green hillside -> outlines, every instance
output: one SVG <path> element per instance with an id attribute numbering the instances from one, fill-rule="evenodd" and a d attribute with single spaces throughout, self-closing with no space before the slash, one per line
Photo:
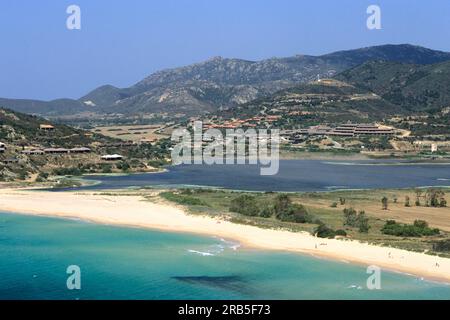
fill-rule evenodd
<path id="1" fill-rule="evenodd" d="M 450 105 L 450 61 L 429 65 L 415 65 L 381 61 L 372 61 L 341 73 L 336 78 L 375 93 L 391 103 L 401 107 L 409 111 L 427 111 L 429 112 L 438 111 Z"/>
<path id="2" fill-rule="evenodd" d="M 54 124 L 45 119 L 35 116 L 12 111 L 12 110 L 0 108 L 0 141 L 12 143 L 25 146 L 30 145 L 42 145 L 48 147 L 66 147 L 87 146 L 93 143 L 104 143 L 111 142 L 113 139 L 100 135 L 91 133 L 87 131 L 73 128 L 65 125 Z M 51 125 L 55 128 L 50 132 L 44 131 L 40 129 L 40 125 Z"/>
<path id="3" fill-rule="evenodd" d="M 0 151 L 0 181 L 12 181 L 21 180 L 45 182 L 47 180 L 58 183 L 59 175 L 79 175 L 87 173 L 108 173 L 117 172 L 121 173 L 155 171 L 154 167 L 165 164 L 169 153 L 170 141 L 163 140 L 153 143 L 132 144 L 89 131 L 73 128 L 69 126 L 54 123 L 42 118 L 13 111 L 8 109 L 0 108 L 0 142 L 6 146 L 6 150 Z M 101 157 L 108 154 L 120 154 L 123 158 L 118 161 L 104 161 Z M 47 148 L 62 148 L 58 154 L 49 150 L 43 152 Z M 80 147 L 88 148 L 83 150 L 67 150 Z M 40 152 L 32 152 L 36 149 Z"/>
<path id="4" fill-rule="evenodd" d="M 357 87 L 343 82 L 330 79 L 325 79 L 318 82 L 318 81 L 307 84 L 303 84 L 292 88 L 280 91 L 267 98 L 256 100 L 242 106 L 228 110 L 226 114 L 230 117 L 238 117 L 238 118 L 260 114 L 280 114 L 292 120 L 295 119 L 295 124 L 312 124 L 328 122 L 357 121 L 366 122 L 372 120 L 380 120 L 389 115 L 403 114 L 404 110 L 401 107 L 394 105 L 369 91 L 363 88 Z M 297 113 L 301 113 L 301 116 L 293 116 Z"/>

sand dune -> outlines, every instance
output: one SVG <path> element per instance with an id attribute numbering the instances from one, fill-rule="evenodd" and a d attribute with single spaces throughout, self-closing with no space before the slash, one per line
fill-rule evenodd
<path id="1" fill-rule="evenodd" d="M 321 239 L 306 233 L 296 233 L 279 230 L 269 230 L 246 225 L 235 224 L 206 217 L 188 215 L 179 207 L 147 201 L 141 196 L 133 195 L 121 196 L 96 194 L 87 192 L 80 193 L 70 192 L 53 193 L 44 191 L 37 191 L 10 189 L 2 189 L 0 193 L 0 211 L 36 215 L 78 218 L 98 223 L 149 228 L 162 230 L 210 235 L 236 240 L 246 246 L 256 248 L 307 253 L 312 255 L 353 262 L 365 265 L 376 265 L 385 269 L 394 270 L 432 279 L 450 282 L 450 259 L 442 258 L 424 254 L 386 247 L 380 247 L 349 240 Z"/>

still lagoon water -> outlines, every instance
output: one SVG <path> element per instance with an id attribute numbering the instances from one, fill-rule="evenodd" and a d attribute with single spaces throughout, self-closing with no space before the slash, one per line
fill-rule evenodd
<path id="1" fill-rule="evenodd" d="M 304 255 L 244 249 L 237 244 L 216 238 L 92 224 L 82 221 L 0 213 L 0 299 L 450 299 L 450 285 L 426 281 L 417 277 L 383 271 L 381 279 L 382 290 L 369 290 L 366 286 L 366 266 L 331 261 Z M 70 265 L 78 265 L 81 270 L 81 290 L 68 290 L 66 286 L 66 268 Z"/>
<path id="2" fill-rule="evenodd" d="M 327 191 L 339 189 L 405 188 L 414 187 L 439 186 L 450 187 L 450 163 L 443 164 L 431 163 L 413 163 L 395 160 L 391 161 L 387 160 L 355 161 L 348 162 L 311 160 L 281 160 L 278 174 L 271 176 L 261 176 L 259 167 L 255 165 L 184 165 L 168 167 L 167 172 L 118 176 L 90 176 L 87 180 L 96 181 L 101 183 L 83 189 L 113 189 L 135 187 L 161 186 L 169 187 L 198 186 L 257 191 Z"/>

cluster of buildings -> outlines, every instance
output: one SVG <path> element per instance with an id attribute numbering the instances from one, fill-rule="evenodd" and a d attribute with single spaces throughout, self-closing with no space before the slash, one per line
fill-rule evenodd
<path id="1" fill-rule="evenodd" d="M 16 153 L 19 153 L 25 156 L 59 155 L 86 154 L 88 154 L 94 151 L 90 149 L 92 148 L 84 147 L 65 148 L 59 147 L 51 147 L 47 148 L 39 147 L 29 147 L 20 151 L 18 149 L 22 147 L 16 145 L 15 147 Z M 26 158 L 15 155 L 8 157 L 1 156 L 0 163 L 5 164 L 15 164 L 20 163 L 26 161 Z M 136 143 L 129 141 L 106 144 L 99 146 L 105 148 L 116 147 L 122 147 L 135 146 Z M 117 154 L 106 154 L 99 157 L 101 161 L 119 161 L 124 159 L 124 156 Z M 47 124 L 39 124 L 39 131 L 52 132 L 56 129 L 54 126 Z M 0 154 L 6 153 L 7 148 L 5 143 L 0 142 Z"/>
<path id="2" fill-rule="evenodd" d="M 49 148 L 39 149 L 35 148 L 31 149 L 26 149 L 21 151 L 21 154 L 26 155 L 41 155 L 52 154 L 56 155 L 61 154 L 80 154 L 91 153 L 92 149 L 85 147 L 77 147 L 75 148 Z M 124 158 L 123 156 L 116 154 L 108 155 L 101 156 L 101 159 L 107 161 L 114 161 L 123 160 Z M 18 162 L 18 158 L 10 158 L 12 159 L 2 160 L 2 162 L 7 163 L 13 163 Z M 6 150 L 6 145 L 0 141 L 0 153 L 4 153 Z"/>
<path id="3" fill-rule="evenodd" d="M 124 142 L 111 143 L 107 144 L 103 144 L 98 147 L 102 148 L 118 148 L 127 147 L 136 146 L 137 144 L 131 141 L 122 141 Z"/>
<path id="4" fill-rule="evenodd" d="M 56 154 L 73 154 L 90 153 L 91 149 L 90 148 L 82 147 L 78 147 L 76 148 L 67 149 L 65 148 L 54 148 L 38 149 L 34 149 L 24 150 L 23 149 L 22 154 L 29 155 L 33 155 Z M 125 158 L 122 156 L 117 154 L 107 155 L 109 154 L 101 156 L 101 159 L 107 161 L 115 161 L 122 160 Z"/>
<path id="5" fill-rule="evenodd" d="M 325 125 L 312 126 L 306 129 L 293 130 L 289 130 L 284 133 L 287 135 L 296 135 L 327 136 L 331 136 L 352 137 L 362 135 L 385 136 L 394 135 L 394 129 L 381 127 L 377 125 L 371 124 L 366 124 L 348 123 L 346 124 L 342 124 L 336 127 L 325 126 Z"/>
<path id="6" fill-rule="evenodd" d="M 222 122 L 218 123 L 214 123 L 213 121 L 205 121 L 203 125 L 205 130 L 213 128 L 222 129 L 228 129 L 251 128 L 255 128 L 261 123 L 271 123 L 279 120 L 282 117 L 279 115 L 268 115 L 264 116 L 257 116 L 245 119 L 236 119 L 226 120 Z"/>
<path id="7" fill-rule="evenodd" d="M 69 149 L 65 148 L 55 148 L 35 149 L 30 149 L 24 150 L 20 153 L 27 155 L 33 155 L 54 154 L 66 154 L 73 153 L 71 154 L 82 153 L 90 153 L 92 149 L 84 147 L 83 147 L 79 147 L 77 148 L 73 148 Z"/>

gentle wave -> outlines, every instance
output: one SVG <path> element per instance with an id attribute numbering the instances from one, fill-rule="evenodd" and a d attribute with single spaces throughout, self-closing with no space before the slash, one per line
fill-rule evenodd
<path id="1" fill-rule="evenodd" d="M 239 248 L 240 248 L 241 244 L 238 242 L 228 240 L 221 238 L 218 239 L 225 244 L 227 248 L 231 249 L 235 251 Z"/>
<path id="2" fill-rule="evenodd" d="M 327 186 L 324 188 L 330 190 L 339 189 L 345 189 L 348 187 L 346 186 Z"/>
<path id="3" fill-rule="evenodd" d="M 204 252 L 196 250 L 190 249 L 186 250 L 191 253 L 192 253 L 204 256 L 214 256 L 215 254 L 208 252 Z"/>
<path id="4" fill-rule="evenodd" d="M 357 285 L 351 285 L 346 288 L 348 289 L 353 289 L 362 290 L 363 288 L 361 286 Z"/>

